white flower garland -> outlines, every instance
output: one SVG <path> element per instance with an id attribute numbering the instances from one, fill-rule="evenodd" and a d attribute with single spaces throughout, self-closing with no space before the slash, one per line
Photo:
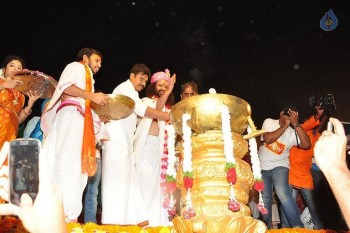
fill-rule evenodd
<path id="1" fill-rule="evenodd" d="M 249 147 L 251 159 L 252 166 L 253 176 L 255 180 L 260 180 L 262 179 L 260 163 L 258 156 L 257 146 L 255 138 L 254 137 L 250 139 L 249 140 Z M 250 126 L 248 126 L 247 129 L 247 133 L 250 134 L 252 133 L 252 130 Z"/>
<path id="2" fill-rule="evenodd" d="M 222 128 L 223 137 L 224 143 L 224 154 L 226 158 L 226 162 L 235 164 L 234 151 L 233 153 L 234 148 L 234 144 L 233 144 L 231 128 L 230 121 L 230 115 L 228 107 L 226 105 L 222 105 L 221 108 Z"/>
<path id="3" fill-rule="evenodd" d="M 189 114 L 185 113 L 182 117 L 182 121 L 183 141 L 183 165 L 183 172 L 191 172 L 193 171 L 192 164 L 192 154 L 191 135 L 191 128 L 187 125 L 187 121 L 191 119 L 191 117 Z"/>

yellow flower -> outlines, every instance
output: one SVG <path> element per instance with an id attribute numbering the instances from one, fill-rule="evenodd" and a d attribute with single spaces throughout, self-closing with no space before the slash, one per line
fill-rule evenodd
<path id="1" fill-rule="evenodd" d="M 159 233 L 170 233 L 170 228 L 166 227 L 162 227 L 159 231 Z"/>
<path id="2" fill-rule="evenodd" d="M 76 227 L 72 229 L 72 233 L 84 233 L 84 230 L 83 229 L 79 227 Z"/>

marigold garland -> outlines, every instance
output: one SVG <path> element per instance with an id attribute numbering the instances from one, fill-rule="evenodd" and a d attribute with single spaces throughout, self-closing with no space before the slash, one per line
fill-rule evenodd
<path id="1" fill-rule="evenodd" d="M 170 233 L 171 231 L 171 227 L 154 227 L 144 228 L 136 226 L 129 226 L 107 225 L 98 225 L 94 223 L 88 223 L 84 225 L 82 225 L 78 223 L 69 223 L 68 222 L 67 227 L 68 232 L 73 233 L 126 233 Z"/>
<path id="2" fill-rule="evenodd" d="M 136 226 L 129 226 L 107 225 L 98 225 L 94 223 L 81 224 L 77 223 L 67 223 L 67 229 L 70 233 L 74 232 L 76 233 L 80 232 L 89 233 L 107 233 L 105 232 L 114 233 L 175 233 L 174 228 L 170 227 L 149 227 L 143 228 Z M 26 230 L 25 230 L 20 220 L 16 219 L 14 222 L 14 217 L 7 216 L 0 220 L 0 233 L 8 232 L 9 228 L 4 227 L 11 222 L 11 227 L 10 231 L 17 233 L 30 233 Z M 335 233 L 338 231 L 330 230 L 311 230 L 303 228 L 295 228 L 291 229 L 285 228 L 283 229 L 275 229 L 266 231 L 269 233 Z"/>

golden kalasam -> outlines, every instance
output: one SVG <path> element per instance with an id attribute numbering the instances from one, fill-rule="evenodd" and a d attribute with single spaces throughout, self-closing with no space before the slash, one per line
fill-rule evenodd
<path id="1" fill-rule="evenodd" d="M 175 129 L 178 134 L 182 135 L 182 115 L 186 113 L 192 117 L 188 122 L 188 124 L 195 133 L 203 133 L 209 130 L 221 130 L 222 126 L 221 111 L 221 106 L 225 104 L 228 108 L 230 113 L 231 130 L 236 133 L 241 134 L 245 131 L 248 125 L 247 116 L 251 116 L 251 106 L 244 100 L 235 96 L 224 94 L 201 94 L 203 95 L 194 96 L 184 99 L 173 106 L 170 113 L 170 118 Z"/>

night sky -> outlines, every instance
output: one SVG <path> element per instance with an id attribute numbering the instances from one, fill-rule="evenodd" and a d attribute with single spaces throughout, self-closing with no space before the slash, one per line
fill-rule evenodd
<path id="1" fill-rule="evenodd" d="M 41 71 L 58 79 L 65 66 L 74 60 L 77 53 L 82 47 L 90 47 L 100 50 L 104 56 L 102 68 L 95 77 L 96 83 L 95 88 L 109 94 L 117 85 L 128 78 L 131 67 L 136 63 L 143 63 L 149 66 L 153 73 L 167 68 L 178 76 L 174 92 L 178 101 L 180 86 L 184 81 L 193 79 L 199 83 L 201 93 L 207 93 L 212 86 L 217 92 L 237 96 L 246 100 L 252 106 L 252 117 L 259 129 L 266 117 L 277 118 L 280 109 L 286 105 L 294 105 L 298 108 L 302 117 L 312 110 L 307 101 L 312 96 L 320 97 L 333 92 L 338 109 L 332 114 L 344 121 L 350 121 L 349 77 L 350 73 L 350 1 L 333 0 L 325 1 L 320 0 L 294 1 L 272 0 L 259 1 L 253 0 L 239 1 L 229 0 L 225 1 L 193 0 L 179 1 L 153 0 L 122 1 L 118 0 L 90 1 L 72 0 L 69 1 L 3 1 L 1 5 L 1 14 L 0 55 L 1 61 L 9 54 L 15 53 L 23 57 L 27 64 L 28 69 Z M 320 27 L 320 20 L 329 9 L 333 10 L 339 21 L 338 27 L 334 31 L 325 32 Z"/>

